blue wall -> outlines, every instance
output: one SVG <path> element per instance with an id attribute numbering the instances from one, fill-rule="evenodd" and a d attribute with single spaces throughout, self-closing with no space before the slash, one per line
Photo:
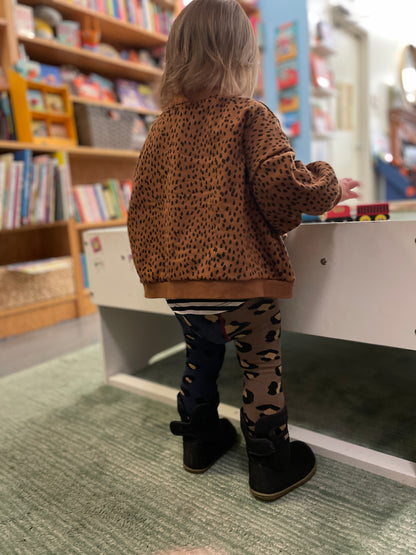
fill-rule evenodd
<path id="1" fill-rule="evenodd" d="M 307 11 L 307 0 L 259 0 L 259 6 L 264 26 L 264 72 L 265 102 L 272 111 L 276 111 L 278 100 L 276 86 L 276 71 L 274 55 L 274 42 L 276 29 L 279 25 L 296 20 L 298 28 L 298 56 L 300 84 L 299 88 L 300 98 L 300 113 L 301 135 L 291 141 L 296 153 L 296 157 L 306 163 L 310 162 L 310 146 L 311 142 L 310 119 L 310 99 L 309 95 L 310 85 L 309 50 Z"/>

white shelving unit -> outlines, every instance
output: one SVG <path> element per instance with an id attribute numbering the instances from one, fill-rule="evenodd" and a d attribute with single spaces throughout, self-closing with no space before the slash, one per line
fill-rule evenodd
<path id="1" fill-rule="evenodd" d="M 293 299 L 281 302 L 282 321 L 286 330 L 295 332 L 416 350 L 416 297 L 414 293 L 416 221 L 390 221 L 383 222 L 352 222 L 328 224 L 305 224 L 289 234 L 286 243 L 292 258 L 297 279 L 296 293 Z M 176 401 L 176 390 L 141 378 L 139 371 L 157 356 L 161 357 L 182 348 L 183 338 L 175 318 L 163 299 L 146 299 L 134 267 L 126 227 L 103 230 L 88 230 L 83 236 L 93 301 L 98 305 L 103 339 L 105 379 L 107 383 L 174 405 Z M 402 459 L 292 426 L 292 436 L 310 443 L 318 453 L 416 487 L 416 464 Z M 220 404 L 220 413 L 238 422 L 239 408 Z M 395 302 L 386 302 L 393 283 L 395 287 Z M 341 294 L 345 290 L 354 291 L 354 296 Z"/>

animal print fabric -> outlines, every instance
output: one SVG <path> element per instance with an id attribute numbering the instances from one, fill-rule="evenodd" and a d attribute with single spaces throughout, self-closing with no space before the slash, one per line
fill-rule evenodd
<path id="1" fill-rule="evenodd" d="M 183 398 L 185 409 L 189 415 L 197 404 L 205 402 L 214 402 L 218 399 L 217 380 L 223 363 L 226 343 L 233 340 L 243 377 L 243 414 L 250 429 L 254 429 L 254 424 L 262 417 L 274 414 L 284 408 L 285 402 L 281 384 L 282 364 L 280 347 L 281 321 L 278 301 L 270 298 L 249 299 L 240 307 L 230 312 L 214 315 L 176 315 L 182 327 L 186 343 L 186 366 L 182 381 L 180 394 Z"/>
<path id="2" fill-rule="evenodd" d="M 324 162 L 315 162 L 307 165 L 295 160 L 295 154 L 275 115 L 263 104 L 248 98 L 213 96 L 194 103 L 182 101 L 164 110 L 152 126 L 138 160 L 128 218 L 128 229 L 133 258 L 147 297 L 205 299 L 245 299 L 261 297 L 288 298 L 292 296 L 294 274 L 281 235 L 301 224 L 301 213 L 321 214 L 329 210 L 339 201 L 341 190 L 333 168 Z"/>

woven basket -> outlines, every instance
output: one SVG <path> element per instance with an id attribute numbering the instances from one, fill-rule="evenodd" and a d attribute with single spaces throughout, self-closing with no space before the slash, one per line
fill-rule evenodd
<path id="1" fill-rule="evenodd" d="M 74 294 L 75 288 L 74 276 L 72 260 L 69 256 L 61 258 L 68 263 L 68 267 L 33 275 L 8 270 L 7 267 L 0 267 L 0 310 L 5 310 L 69 295 Z"/>
<path id="2" fill-rule="evenodd" d="M 115 149 L 132 149 L 132 143 L 134 119 L 131 112 L 98 106 L 83 104 L 75 104 L 74 111 L 79 141 L 79 145 Z"/>

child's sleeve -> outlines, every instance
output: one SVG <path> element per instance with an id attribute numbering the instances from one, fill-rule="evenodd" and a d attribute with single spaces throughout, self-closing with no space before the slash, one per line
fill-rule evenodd
<path id="1" fill-rule="evenodd" d="M 259 103 L 247 114 L 245 129 L 244 145 L 249 185 L 260 209 L 271 226 L 280 234 L 290 231 L 300 224 L 302 213 L 320 215 L 331 209 L 340 201 L 341 189 L 334 171 L 330 165 L 325 162 L 315 162 L 306 165 L 295 159 L 295 154 L 276 117 L 266 106 Z"/>

